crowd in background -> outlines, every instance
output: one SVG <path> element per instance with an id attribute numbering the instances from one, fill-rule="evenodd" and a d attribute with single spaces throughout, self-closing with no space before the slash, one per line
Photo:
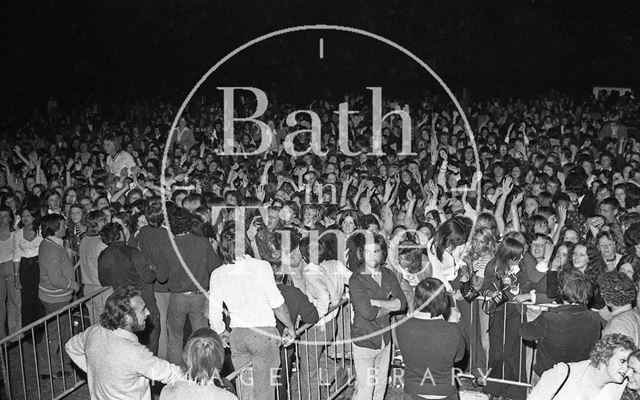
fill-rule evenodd
<path id="1" fill-rule="evenodd" d="M 0 338 L 70 303 L 73 297 L 111 288 L 88 303 L 93 323 L 99 323 L 109 296 L 118 288 L 134 286 L 148 311 L 147 323 L 138 336 L 151 353 L 175 365 L 183 365 L 183 332 L 187 317 L 194 332 L 210 326 L 230 348 L 235 367 L 248 360 L 258 366 L 253 344 L 268 353 L 264 365 L 275 369 L 284 365 L 276 343 L 249 339 L 243 328 L 273 329 L 273 335 L 293 341 L 296 322 L 314 323 L 313 334 L 323 338 L 336 332 L 334 307 L 347 295 L 352 302 L 353 359 L 357 399 L 383 399 L 393 343 L 398 344 L 405 367 L 405 392 L 416 399 L 418 395 L 458 396 L 449 371 L 455 365 L 484 365 L 491 376 L 524 381 L 527 369 L 520 345 L 522 339 L 538 343 L 532 380 L 552 386 L 547 370 L 563 376 L 553 365 L 590 360 L 594 370 L 610 363 L 611 351 L 595 361 L 592 350 L 604 334 L 610 349 L 620 346 L 630 353 L 640 344 L 640 315 L 635 308 L 640 278 L 640 142 L 631 126 L 636 125 L 640 103 L 629 93 L 571 98 L 555 92 L 535 99 L 492 99 L 463 105 L 474 133 L 472 140 L 457 109 L 435 94 L 416 101 L 385 100 L 383 106 L 382 155 L 372 155 L 372 110 L 365 95 L 346 97 L 350 109 L 360 111 L 348 116 L 348 143 L 355 156 L 340 152 L 338 104 L 323 100 L 309 106 L 321 119 L 321 143 L 312 143 L 311 135 L 299 132 L 286 147 L 285 138 L 293 132 L 310 128 L 312 121 L 303 113 L 289 126 L 285 117 L 297 108 L 287 104 L 272 104 L 261 118 L 269 126 L 270 148 L 256 155 L 223 156 L 222 102 L 201 97 L 186 109 L 168 140 L 177 107 L 165 102 L 138 104 L 122 115 L 106 115 L 96 103 L 73 111 L 50 100 L 42 111 L 19 123 L 4 123 L 0 145 L 0 248 L 2 252 L 0 299 Z M 264 136 L 256 125 L 246 121 L 235 125 L 235 151 L 253 154 Z M 525 397 L 524 388 L 487 382 L 480 373 L 474 382 L 491 395 L 517 399 Z M 311 387 L 322 381 L 318 358 L 305 356 L 296 365 Z M 403 120 L 396 110 L 410 113 L 412 155 L 403 155 Z M 544 313 L 522 315 L 517 303 L 554 303 L 560 305 Z M 42 372 L 60 378 L 71 369 L 70 359 L 59 357 Z M 237 388 L 240 398 L 273 398 L 275 391 L 255 386 L 253 392 Z M 236 100 L 237 116 L 253 114 L 254 102 Z M 70 336 L 63 329 L 49 337 L 49 351 L 60 352 L 57 335 Z M 302 151 L 313 147 L 328 152 L 324 156 L 308 153 L 294 158 L 290 150 Z M 427 368 L 433 373 L 434 384 L 422 385 Z M 317 344 L 316 357 L 327 357 L 325 345 Z M 238 231 L 242 237 L 242 257 L 237 256 Z M 246 271 L 240 280 L 229 268 Z M 364 378 L 373 370 L 375 385 Z M 247 207 L 242 219 L 237 216 L 241 206 Z M 223 303 L 231 316 L 223 319 Z M 209 302 L 201 291 L 211 289 Z M 391 333 L 391 322 L 402 322 Z M 254 367 L 254 379 L 264 371 Z M 168 218 L 163 215 L 163 192 Z"/>

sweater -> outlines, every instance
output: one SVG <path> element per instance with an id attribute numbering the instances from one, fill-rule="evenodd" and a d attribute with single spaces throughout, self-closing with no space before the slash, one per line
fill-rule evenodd
<path id="1" fill-rule="evenodd" d="M 64 247 L 47 238 L 42 241 L 39 248 L 39 264 L 40 272 L 39 295 L 40 300 L 47 303 L 53 303 L 68 302 L 71 300 L 73 291 L 77 286 L 75 279 L 74 266 L 72 261 Z"/>
<path id="2" fill-rule="evenodd" d="M 454 363 L 462 359 L 465 352 L 465 342 L 461 328 L 456 324 L 450 323 L 442 319 L 426 319 L 415 317 L 429 314 L 416 312 L 413 317 L 398 325 L 396 329 L 398 343 L 405 363 L 405 383 L 404 392 L 411 395 L 438 395 L 453 399 L 457 398 L 457 389 L 452 374 L 454 370 Z"/>

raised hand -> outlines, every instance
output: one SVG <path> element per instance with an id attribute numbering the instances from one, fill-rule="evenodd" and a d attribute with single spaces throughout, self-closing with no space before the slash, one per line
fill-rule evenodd
<path id="1" fill-rule="evenodd" d="M 509 195 L 512 191 L 514 187 L 513 183 L 513 179 L 509 176 L 508 176 L 503 179 L 502 186 L 502 192 L 504 196 Z"/>

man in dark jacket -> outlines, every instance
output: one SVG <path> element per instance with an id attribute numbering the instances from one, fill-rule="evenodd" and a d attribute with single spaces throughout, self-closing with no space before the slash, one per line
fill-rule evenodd
<path id="1" fill-rule="evenodd" d="M 586 305 L 591 295 L 591 286 L 584 275 L 578 271 L 568 275 L 561 290 L 561 296 L 566 304 L 542 313 L 538 318 L 521 326 L 520 335 L 523 339 L 537 341 L 538 351 L 534 371 L 534 385 L 544 372 L 560 362 L 575 362 L 588 359 L 595 342 L 600 338 L 602 325 L 598 313 L 588 309 Z"/>

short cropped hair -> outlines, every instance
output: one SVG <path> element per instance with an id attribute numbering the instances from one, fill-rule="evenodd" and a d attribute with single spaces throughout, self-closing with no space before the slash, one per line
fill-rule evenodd
<path id="1" fill-rule="evenodd" d="M 131 304 L 131 300 L 133 297 L 140 296 L 141 292 L 130 286 L 128 287 L 121 287 L 115 290 L 113 294 L 110 295 L 105 304 L 104 312 L 101 314 L 100 319 L 101 326 L 107 329 L 114 330 L 126 327 L 126 317 L 127 315 L 131 317 L 135 320 L 136 316 Z"/>
<path id="2" fill-rule="evenodd" d="M 123 228 L 121 224 L 116 222 L 106 223 L 102 229 L 99 234 L 103 242 L 108 246 L 117 241 L 121 233 L 123 233 Z"/>
<path id="3" fill-rule="evenodd" d="M 43 238 L 54 236 L 56 232 L 60 229 L 60 224 L 66 219 L 62 215 L 58 214 L 48 214 L 42 218 L 41 223 L 41 229 Z"/>
<path id="4" fill-rule="evenodd" d="M 604 336 L 596 342 L 590 354 L 590 360 L 592 365 L 597 368 L 603 364 L 607 364 L 609 360 L 612 356 L 615 350 L 619 348 L 632 351 L 636 350 L 636 346 L 631 338 L 622 334 L 610 334 Z"/>
<path id="5" fill-rule="evenodd" d="M 184 348 L 183 353 L 183 357 L 186 367 L 186 374 L 188 379 L 198 384 L 207 384 L 220 377 L 220 370 L 222 367 L 224 359 L 224 349 L 222 341 L 216 332 L 209 328 L 205 327 L 197 330 L 192 334 Z"/>
<path id="6" fill-rule="evenodd" d="M 634 282 L 624 273 L 617 271 L 611 271 L 603 274 L 599 277 L 598 281 L 601 294 L 606 304 L 616 306 L 623 306 L 629 304 L 633 304 L 636 299 L 636 288 Z"/>
<path id="7" fill-rule="evenodd" d="M 430 277 L 420 282 L 415 288 L 414 306 L 416 311 L 426 312 L 430 313 L 432 318 L 435 317 L 442 316 L 446 319 L 448 319 L 450 310 L 449 307 L 449 301 L 447 293 L 443 283 L 439 279 Z"/>

